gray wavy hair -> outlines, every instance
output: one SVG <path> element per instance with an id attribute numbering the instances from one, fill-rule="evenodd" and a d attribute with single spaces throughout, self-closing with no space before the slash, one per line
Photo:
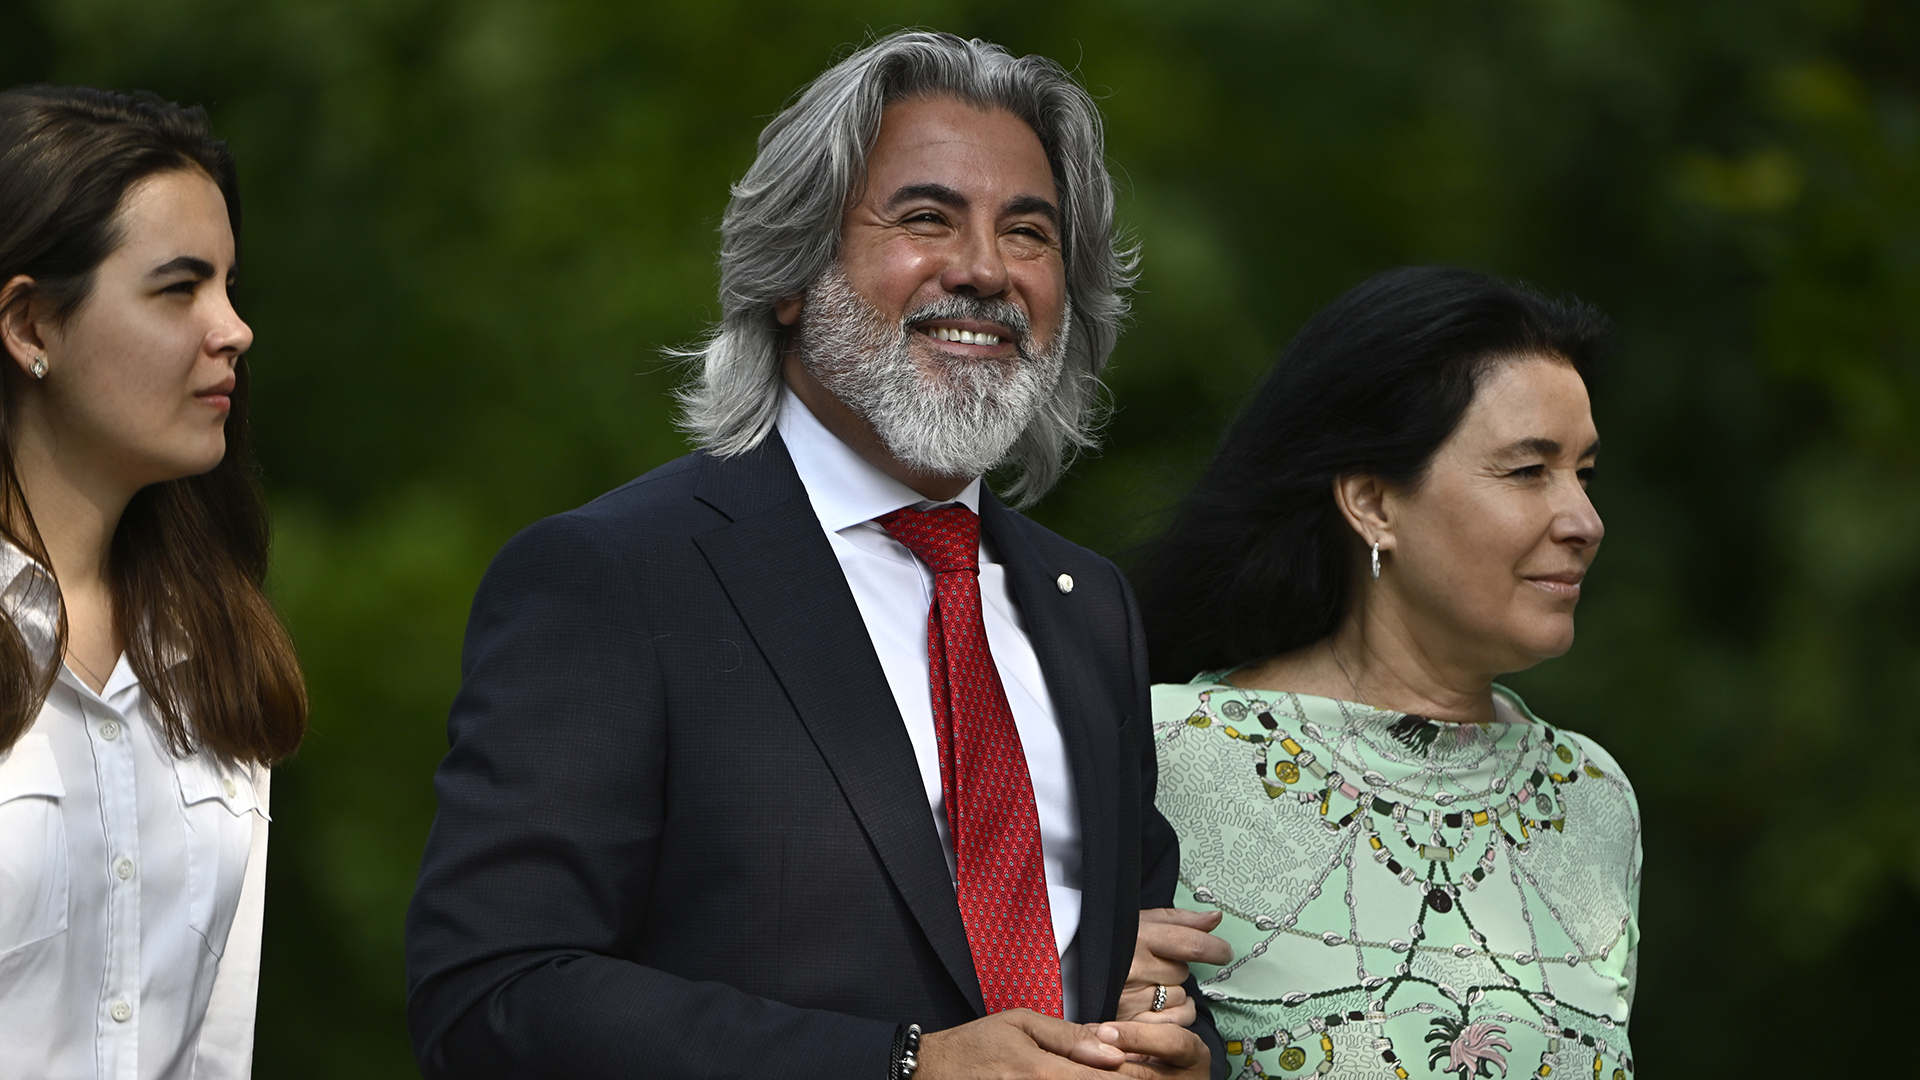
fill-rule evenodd
<path id="1" fill-rule="evenodd" d="M 1002 461 L 1018 473 L 1006 494 L 1017 507 L 1032 503 L 1051 487 L 1078 451 L 1095 446 L 1102 415 L 1100 377 L 1129 308 L 1123 293 L 1137 277 L 1137 247 L 1113 234 L 1113 185 L 1106 167 L 1101 117 L 1092 99 L 1056 62 L 1040 56 L 1013 57 L 999 45 L 938 32 L 902 31 L 876 40 L 822 73 L 761 131 L 755 162 L 733 189 L 721 228 L 721 320 L 699 346 L 671 353 L 697 365 L 693 379 L 679 392 L 682 428 L 710 453 L 724 458 L 752 450 L 772 431 L 783 399 L 782 356 L 787 334 L 773 314 L 779 300 L 802 294 L 836 258 L 844 210 L 865 178 L 867 156 L 878 135 L 884 107 L 897 101 L 940 95 L 1011 112 L 1033 127 L 1047 155 L 1060 196 L 1065 277 L 1073 316 L 1060 386 Z"/>

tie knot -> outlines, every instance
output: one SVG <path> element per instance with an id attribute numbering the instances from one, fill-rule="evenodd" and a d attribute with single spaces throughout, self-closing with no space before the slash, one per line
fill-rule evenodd
<path id="1" fill-rule="evenodd" d="M 977 515 L 963 505 L 953 505 L 929 511 L 903 508 L 882 515 L 875 519 L 897 540 L 925 563 L 937 574 L 961 571 L 978 572 L 979 523 Z"/>

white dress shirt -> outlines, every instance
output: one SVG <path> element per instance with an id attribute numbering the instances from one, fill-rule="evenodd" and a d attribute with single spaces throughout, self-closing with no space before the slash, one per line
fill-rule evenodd
<path id="1" fill-rule="evenodd" d="M 267 836 L 268 773 L 264 768 L 237 766 L 200 754 L 178 759 L 170 752 L 140 684 L 123 654 L 98 694 L 63 665 L 40 713 L 22 737 L 0 756 L 0 1077 L 42 1080 L 236 1080 L 250 1075 Z M 51 657 L 59 599 L 51 575 L 12 546 L 0 541 L 0 601 L 42 663 Z"/>
<path id="2" fill-rule="evenodd" d="M 939 755 L 932 710 L 927 626 L 936 583 L 932 571 L 872 519 L 906 505 L 923 510 L 958 502 L 978 513 L 981 483 L 977 478 L 949 503 L 933 503 L 869 463 L 829 432 L 789 389 L 777 426 L 854 596 L 912 742 L 934 822 L 953 877 L 956 864 L 939 771 Z M 1077 951 L 1072 948 L 1080 919 L 1082 889 L 1080 819 L 1065 744 L 1038 660 L 1010 594 L 1006 573 L 982 531 L 979 582 L 987 640 L 1008 697 L 1031 778 L 1042 845 L 1049 906 L 1061 963 L 1063 1004 L 1066 1016 L 1074 1016 Z"/>

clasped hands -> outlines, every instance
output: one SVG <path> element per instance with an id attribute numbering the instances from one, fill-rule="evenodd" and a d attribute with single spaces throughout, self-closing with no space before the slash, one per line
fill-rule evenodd
<path id="1" fill-rule="evenodd" d="M 1142 910 L 1136 949 L 1114 1022 L 1078 1024 L 1025 1010 L 1011 1010 L 922 1036 L 917 1080 L 1030 1077 L 1039 1080 L 1102 1080 L 1103 1075 L 1190 1080 L 1204 1080 L 1210 1073 L 1210 1054 L 1201 1039 L 1187 1028 L 1196 1019 L 1196 1008 L 1184 989 L 1190 963 L 1224 964 L 1231 960 L 1231 947 L 1208 932 L 1218 925 L 1221 915 L 1168 908 Z M 1167 998 L 1158 1012 L 1151 1009 L 1155 988 L 1164 987 Z"/>

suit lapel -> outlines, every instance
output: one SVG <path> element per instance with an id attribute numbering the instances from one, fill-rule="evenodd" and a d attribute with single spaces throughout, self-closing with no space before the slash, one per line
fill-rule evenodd
<path id="1" fill-rule="evenodd" d="M 694 538 L 786 693 L 886 869 L 947 970 L 976 1009 L 984 1013 L 983 1000 L 945 858 L 935 830 L 913 748 L 853 596 L 779 435 L 773 434 L 758 450 L 734 459 L 706 461 L 696 496 L 730 518 L 731 523 Z"/>
<path id="2" fill-rule="evenodd" d="M 1119 770 L 1115 757 L 1118 717 L 1088 715 L 1089 705 L 1111 698 L 1106 689 L 1090 682 L 1097 668 L 1081 618 L 1073 611 L 1071 595 L 1061 593 L 1056 583 L 1057 570 L 1046 565 L 1014 514 L 983 488 L 981 504 L 982 529 L 995 546 L 1040 665 L 1067 748 L 1081 821 L 1082 889 L 1081 921 L 1076 936 L 1079 964 L 1077 1001 L 1082 1021 L 1092 1021 L 1108 995 L 1108 943 L 1113 933 L 1118 832 L 1114 798 L 1108 796 Z"/>

